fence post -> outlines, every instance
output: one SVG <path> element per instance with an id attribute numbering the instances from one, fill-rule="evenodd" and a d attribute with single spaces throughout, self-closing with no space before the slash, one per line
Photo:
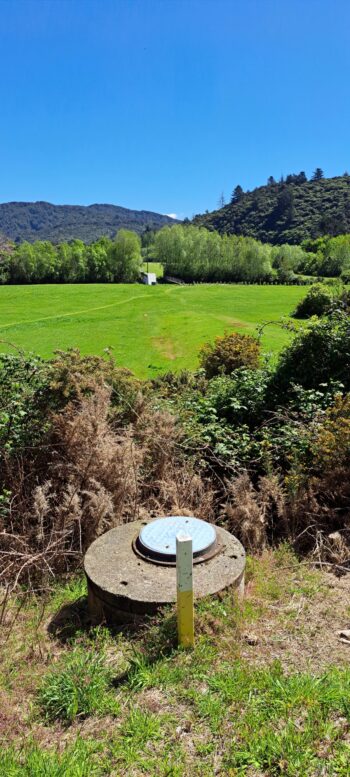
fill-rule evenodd
<path id="1" fill-rule="evenodd" d="M 193 647 L 194 643 L 194 608 L 193 585 L 193 565 L 192 538 L 184 534 L 179 534 L 176 538 L 176 566 L 177 588 L 177 615 L 178 641 L 179 645 L 186 648 Z"/>

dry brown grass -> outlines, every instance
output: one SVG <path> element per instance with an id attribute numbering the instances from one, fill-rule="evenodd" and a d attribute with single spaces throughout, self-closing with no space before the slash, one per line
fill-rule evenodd
<path id="1" fill-rule="evenodd" d="M 213 514 L 213 493 L 209 483 L 204 480 L 184 454 L 180 430 L 174 417 L 166 412 L 155 411 L 145 404 L 131 423 L 119 424 L 111 405 L 111 388 L 98 382 L 93 392 L 74 399 L 52 417 L 50 433 L 44 447 L 27 466 L 24 460 L 12 460 L 9 481 L 15 485 L 16 498 L 7 517 L 2 517 L 0 565 L 0 582 L 12 590 L 20 581 L 35 587 L 47 584 L 49 576 L 67 571 L 80 563 L 82 555 L 93 540 L 103 532 L 123 522 L 134 520 L 145 514 L 160 515 L 167 513 L 194 513 L 210 518 Z"/>
<path id="2" fill-rule="evenodd" d="M 248 474 L 245 472 L 236 478 L 227 482 L 227 496 L 222 508 L 222 515 L 230 530 L 239 536 L 248 550 L 263 550 L 273 537 L 275 523 L 284 523 L 286 501 L 284 491 L 276 476 L 264 477 L 260 478 L 257 489 L 254 486 Z M 284 526 L 284 534 L 288 537 L 286 524 Z"/>

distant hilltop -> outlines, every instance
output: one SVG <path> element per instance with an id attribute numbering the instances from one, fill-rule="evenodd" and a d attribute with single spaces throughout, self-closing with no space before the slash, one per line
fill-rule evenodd
<path id="1" fill-rule="evenodd" d="M 175 219 L 168 216 L 143 210 L 139 211 L 108 204 L 93 204 L 89 206 L 69 205 L 56 205 L 40 202 L 12 202 L 0 204 L 0 231 L 10 239 L 18 243 L 25 241 L 46 240 L 56 243 L 77 239 L 90 243 L 103 236 L 113 238 L 119 229 L 124 228 L 140 233 L 147 227 L 154 229 L 158 229 L 167 224 L 177 223 Z"/>
<path id="2" fill-rule="evenodd" d="M 325 178 L 321 169 L 317 168 L 311 180 L 307 180 L 305 173 L 291 174 L 277 182 L 271 175 L 266 185 L 246 192 L 239 185 L 235 187 L 229 204 L 220 203 L 218 210 L 194 217 L 194 224 L 224 233 L 248 236 L 274 244 L 292 243 L 297 244 L 308 238 L 317 238 L 327 234 L 333 236 L 350 232 L 350 177 L 348 173 L 337 177 Z"/>

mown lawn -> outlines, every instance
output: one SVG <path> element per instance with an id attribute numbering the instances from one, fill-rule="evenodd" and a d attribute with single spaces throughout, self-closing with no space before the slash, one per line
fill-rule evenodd
<path id="1" fill-rule="evenodd" d="M 286 547 L 249 561 L 245 602 L 239 604 L 231 593 L 196 603 L 196 649 L 187 652 L 177 649 L 174 612 L 170 609 L 148 622 L 142 631 L 120 630 L 113 634 L 105 628 L 89 630 L 84 580 L 79 579 L 56 589 L 45 598 L 10 603 L 2 625 L 0 660 L 0 730 L 2 742 L 0 776 L 55 777 L 127 777 L 209 777 L 213 775 L 237 777 L 348 777 L 350 757 L 350 693 L 349 646 L 338 641 L 337 630 L 347 623 L 350 591 L 347 578 L 339 580 L 298 563 Z"/>
<path id="2" fill-rule="evenodd" d="M 0 288 L 0 348 L 7 351 L 12 345 L 49 357 L 57 349 L 79 348 L 83 354 L 102 354 L 105 348 L 112 347 L 114 357 L 120 365 L 130 368 L 140 377 L 151 377 L 162 371 L 195 368 L 198 352 L 203 343 L 228 330 L 235 330 L 245 333 L 255 333 L 257 325 L 267 321 L 274 322 L 289 315 L 298 301 L 306 292 L 304 287 L 224 285 L 207 284 L 191 286 L 160 285 L 153 287 L 134 285 L 77 284 L 72 285 L 9 286 Z M 290 334 L 274 323 L 266 328 L 262 341 L 264 352 L 278 352 L 288 341 Z"/>

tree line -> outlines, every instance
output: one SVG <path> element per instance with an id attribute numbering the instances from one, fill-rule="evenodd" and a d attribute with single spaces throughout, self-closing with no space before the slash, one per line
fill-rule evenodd
<path id="1" fill-rule="evenodd" d="M 288 174 L 285 178 L 282 174 L 278 182 L 276 180 L 273 176 L 269 176 L 267 180 L 267 185 L 272 186 L 278 183 L 283 184 L 288 184 L 293 183 L 299 185 L 309 182 L 305 171 L 300 171 L 300 173 L 294 173 Z M 238 202 L 245 193 L 242 187 L 238 184 L 233 190 L 230 201 L 231 203 Z M 324 173 L 322 169 L 317 167 L 310 178 L 311 181 L 318 181 L 324 179 Z M 219 202 L 219 207 L 223 207 L 225 204 L 224 196 L 222 192 Z M 345 171 L 344 176 L 349 175 Z M 248 189 L 246 193 L 250 193 Z"/>
<path id="2" fill-rule="evenodd" d="M 274 245 L 263 243 L 253 238 L 231 235 L 221 235 L 217 232 L 208 230 L 202 227 L 176 225 L 170 228 L 166 226 L 155 235 L 154 254 L 164 266 L 165 274 L 177 276 L 185 280 L 202 281 L 213 281 L 246 282 L 263 281 L 294 282 L 302 275 L 318 277 L 342 277 L 347 283 L 350 279 L 350 234 L 304 241 L 301 245 L 282 244 Z"/>
<path id="3" fill-rule="evenodd" d="M 155 254 L 164 267 L 165 274 L 176 276 L 189 281 L 235 281 L 268 279 L 272 275 L 271 256 L 271 251 L 270 247 L 250 238 L 223 235 L 193 226 L 176 225 L 170 228 L 166 227 L 159 231 L 155 237 Z"/>
<path id="4" fill-rule="evenodd" d="M 48 241 L 24 242 L 5 251 L 0 251 L 0 283 L 5 284 L 66 283 L 102 282 L 107 283 L 123 282 L 128 283 L 134 282 L 138 279 L 142 261 L 141 242 L 140 237 L 132 231 L 120 229 L 113 241 L 104 237 L 88 245 L 80 240 L 65 242 L 55 245 Z"/>
<path id="5" fill-rule="evenodd" d="M 142 260 L 154 260 L 163 264 L 165 275 L 175 276 L 189 282 L 297 282 L 300 276 L 329 277 L 341 277 L 345 282 L 350 282 L 350 234 L 306 240 L 300 245 L 283 244 L 275 245 L 261 242 L 255 238 L 224 234 L 192 225 L 175 225 L 170 227 L 166 226 L 156 233 L 149 229 L 144 232 L 141 239 L 136 233 L 121 229 L 114 240 L 105 237 L 87 246 L 80 239 L 55 245 L 48 241 L 25 242 L 19 245 L 0 247 L 0 284 L 66 283 L 132 283 L 139 279 Z"/>
<path id="6" fill-rule="evenodd" d="M 343 234 L 335 237 L 325 236 L 314 239 L 305 240 L 302 244 L 303 248 L 307 253 L 305 262 L 303 262 L 303 272 L 311 275 L 323 277 L 342 277 L 348 283 L 350 279 L 350 234 Z"/>

